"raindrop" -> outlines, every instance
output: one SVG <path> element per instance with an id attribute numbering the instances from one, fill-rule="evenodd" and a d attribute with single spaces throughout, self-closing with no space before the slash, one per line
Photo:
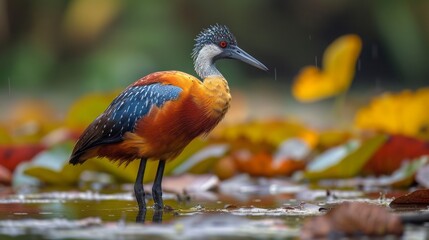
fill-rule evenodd
<path id="1" fill-rule="evenodd" d="M 9 77 L 8 79 L 8 87 L 9 97 L 11 94 L 11 82 Z"/>
<path id="2" fill-rule="evenodd" d="M 277 81 L 277 72 L 275 67 L 274 70 L 274 80 Z"/>

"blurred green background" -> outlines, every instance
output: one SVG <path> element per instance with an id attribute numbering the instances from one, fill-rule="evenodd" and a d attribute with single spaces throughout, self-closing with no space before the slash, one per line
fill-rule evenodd
<path id="1" fill-rule="evenodd" d="M 272 69 L 268 74 L 236 61 L 221 61 L 218 66 L 230 83 L 232 89 L 253 93 L 256 88 L 260 91 L 260 98 L 271 98 L 281 106 L 290 100 L 290 86 L 301 67 L 313 64 L 320 65 L 323 52 L 327 45 L 342 34 L 355 33 L 362 37 L 363 47 L 351 91 L 360 94 L 405 88 L 414 88 L 427 85 L 429 78 L 429 0 L 406 1 L 396 0 L 359 1 L 317 0 L 286 1 L 282 0 L 225 0 L 209 1 L 203 0 L 149 1 L 85 0 L 44 0 L 36 1 L 14 0 L 0 0 L 0 90 L 1 112 L 5 112 L 11 102 L 24 98 L 42 98 L 52 102 L 60 111 L 64 111 L 79 96 L 89 92 L 121 89 L 146 74 L 161 70 L 179 70 L 195 75 L 190 55 L 196 35 L 203 29 L 214 23 L 226 24 L 235 35 L 240 46 Z"/>

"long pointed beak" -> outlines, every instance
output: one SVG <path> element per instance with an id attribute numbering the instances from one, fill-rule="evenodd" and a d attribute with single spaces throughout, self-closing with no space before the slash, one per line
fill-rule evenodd
<path id="1" fill-rule="evenodd" d="M 226 57 L 229 58 L 236 59 L 246 63 L 250 65 L 265 71 L 266 71 L 270 70 L 263 64 L 259 61 L 243 50 L 237 46 L 235 46 L 232 48 L 227 50 Z"/>

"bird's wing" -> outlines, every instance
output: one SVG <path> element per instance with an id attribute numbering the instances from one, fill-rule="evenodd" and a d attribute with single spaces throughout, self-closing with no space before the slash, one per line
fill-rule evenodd
<path id="1" fill-rule="evenodd" d="M 182 88 L 176 86 L 159 83 L 153 83 L 145 85 L 133 85 L 129 87 L 118 96 L 113 101 L 105 111 L 94 121 L 90 124 L 76 144 L 69 162 L 73 164 L 78 163 L 81 155 L 91 148 L 104 144 L 116 143 L 122 141 L 123 137 L 126 132 L 133 132 L 138 120 L 148 114 L 148 113 L 153 106 L 162 107 L 166 102 L 176 100 L 182 91 Z"/>

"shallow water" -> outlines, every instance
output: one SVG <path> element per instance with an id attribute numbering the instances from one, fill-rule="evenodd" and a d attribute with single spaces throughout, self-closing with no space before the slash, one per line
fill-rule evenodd
<path id="1" fill-rule="evenodd" d="M 332 205 L 345 200 L 366 201 L 387 206 L 391 199 L 375 194 L 364 194 L 358 191 L 336 191 L 326 195 L 326 190 L 311 190 L 304 188 L 285 188 L 281 191 L 277 187 L 275 191 L 260 191 L 256 188 L 247 188 L 243 191 L 226 191 L 192 193 L 184 195 L 164 193 L 164 203 L 167 207 L 163 212 L 152 209 L 153 202 L 147 194 L 148 208 L 146 213 L 140 213 L 129 185 L 112 187 L 104 191 L 65 189 L 21 189 L 15 191 L 7 187 L 0 190 L 0 238 L 35 239 L 139 239 L 143 237 L 155 237 L 159 239 L 249 239 L 272 238 L 276 239 L 297 238 L 302 224 L 306 218 L 322 214 Z M 404 239 L 426 239 L 429 227 L 408 227 Z"/>

